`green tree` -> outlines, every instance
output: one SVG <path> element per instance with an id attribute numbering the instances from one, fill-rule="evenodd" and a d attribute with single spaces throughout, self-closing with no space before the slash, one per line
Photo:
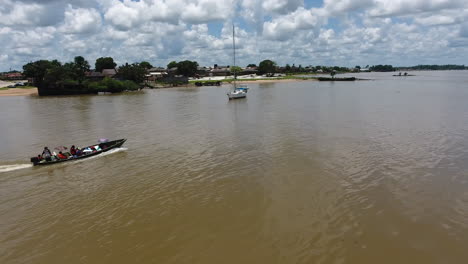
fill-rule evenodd
<path id="1" fill-rule="evenodd" d="M 62 84 L 65 80 L 69 80 L 73 79 L 74 75 L 73 74 L 73 69 L 64 65 L 62 65 L 59 63 L 55 64 L 53 64 L 47 71 L 44 77 L 44 84 L 47 86 L 55 86 L 58 84 Z"/>
<path id="2" fill-rule="evenodd" d="M 98 58 L 95 63 L 95 70 L 98 72 L 102 72 L 102 70 L 107 69 L 115 69 L 115 68 L 117 65 L 114 61 L 112 57 L 100 57 L 102 58 Z"/>
<path id="3" fill-rule="evenodd" d="M 381 72 L 388 72 L 395 71 L 395 67 L 394 69 L 392 65 L 376 65 L 369 68 L 370 71 Z"/>
<path id="4" fill-rule="evenodd" d="M 76 78 L 80 84 L 82 83 L 85 77 L 87 71 L 88 72 L 90 70 L 90 66 L 88 62 L 81 56 L 76 56 L 74 59 L 74 71 Z"/>
<path id="5" fill-rule="evenodd" d="M 258 70 L 260 74 L 272 74 L 276 72 L 276 66 L 277 66 L 275 62 L 270 60 L 263 60 L 259 65 Z"/>
<path id="6" fill-rule="evenodd" d="M 242 68 L 238 66 L 231 66 L 230 69 L 231 74 L 234 74 L 236 76 L 242 72 Z"/>
<path id="7" fill-rule="evenodd" d="M 253 68 L 257 67 L 256 64 L 248 64 L 247 67 L 249 68 Z"/>
<path id="8" fill-rule="evenodd" d="M 60 62 L 56 60 L 51 61 L 45 60 L 41 60 L 37 61 L 28 63 L 23 66 L 23 73 L 26 77 L 31 78 L 33 78 L 33 84 L 39 88 L 42 88 L 44 83 L 44 78 L 47 73 L 48 70 L 54 67 L 62 66 Z"/>
<path id="9" fill-rule="evenodd" d="M 181 61 L 177 63 L 177 73 L 185 76 L 190 77 L 195 75 L 197 71 L 198 64 L 196 61 L 192 61 L 186 60 L 185 61 Z"/>
<path id="10" fill-rule="evenodd" d="M 137 63 L 129 64 L 127 63 L 119 67 L 117 75 L 120 79 L 132 81 L 138 84 L 143 82 L 145 80 L 146 70 L 146 69 L 139 64 Z"/>
<path id="11" fill-rule="evenodd" d="M 291 71 L 291 66 L 288 64 L 286 64 L 285 67 L 285 71 L 286 73 L 290 73 Z"/>
<path id="12" fill-rule="evenodd" d="M 150 63 L 146 61 L 142 61 L 140 64 L 140 66 L 146 69 L 150 69 L 154 67 L 150 64 Z"/>
<path id="13" fill-rule="evenodd" d="M 178 63 L 175 61 L 170 62 L 167 66 L 167 70 L 168 69 L 174 68 L 178 66 Z"/>

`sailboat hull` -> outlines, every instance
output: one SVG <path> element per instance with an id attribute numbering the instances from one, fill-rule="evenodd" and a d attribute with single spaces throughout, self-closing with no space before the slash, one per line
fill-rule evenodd
<path id="1" fill-rule="evenodd" d="M 246 94 L 245 92 L 241 92 L 237 93 L 235 92 L 231 92 L 227 94 L 229 99 L 229 100 L 236 99 L 246 98 Z"/>

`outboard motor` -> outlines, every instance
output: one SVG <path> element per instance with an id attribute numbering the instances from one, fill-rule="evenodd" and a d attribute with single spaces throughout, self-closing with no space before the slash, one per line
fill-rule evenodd
<path id="1" fill-rule="evenodd" d="M 38 157 L 33 157 L 29 160 L 35 165 L 37 165 L 40 161 Z"/>

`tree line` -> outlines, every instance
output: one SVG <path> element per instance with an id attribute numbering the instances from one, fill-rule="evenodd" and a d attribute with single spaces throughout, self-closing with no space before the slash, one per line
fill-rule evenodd
<path id="1" fill-rule="evenodd" d="M 86 77 L 91 71 L 91 67 L 88 61 L 81 56 L 76 56 L 72 62 L 62 63 L 57 60 L 40 60 L 28 63 L 23 66 L 23 73 L 25 77 L 32 79 L 33 85 L 37 87 L 40 95 L 84 94 L 88 93 L 109 92 L 121 92 L 125 90 L 138 90 L 141 84 L 144 80 L 147 69 L 153 67 L 147 62 L 145 62 L 121 65 L 115 77 L 111 79 L 107 77 L 101 80 L 93 80 Z M 105 69 L 114 69 L 118 65 L 109 57 L 103 57 L 97 59 L 95 63 L 95 69 L 100 72 Z"/>
<path id="2" fill-rule="evenodd" d="M 72 62 L 61 63 L 59 60 L 40 60 L 28 63 L 23 66 L 23 76 L 33 79 L 33 83 L 39 90 L 39 94 L 43 95 L 56 94 L 76 94 L 106 92 L 120 92 L 126 90 L 135 90 L 140 89 L 145 80 L 145 76 L 149 69 L 153 67 L 149 62 L 145 61 L 130 64 L 126 63 L 119 66 L 115 76 L 112 78 L 106 77 L 100 80 L 89 76 L 92 71 L 89 63 L 83 56 L 76 56 Z M 321 72 L 325 73 L 346 72 L 353 70 L 345 67 L 333 66 L 310 66 L 304 67 L 301 65 L 287 64 L 283 67 L 279 67 L 276 62 L 268 59 L 262 61 L 258 64 L 249 64 L 246 66 L 257 70 L 257 74 L 270 76 L 276 73 L 294 74 L 308 72 Z M 386 72 L 406 69 L 419 70 L 459 70 L 468 69 L 465 65 L 421 65 L 410 67 L 394 67 L 391 65 L 375 65 L 370 67 L 366 66 L 370 71 L 381 72 Z M 168 71 L 176 75 L 182 75 L 188 77 L 196 76 L 199 64 L 195 61 L 186 60 L 178 62 L 172 60 L 167 66 Z M 114 61 L 112 57 L 101 57 L 96 60 L 94 66 L 94 72 L 101 72 L 106 69 L 116 69 L 117 65 Z M 230 68 L 231 73 L 238 75 L 242 70 L 242 68 L 234 66 Z M 353 69 L 360 70 L 359 65 Z"/>
<path id="3" fill-rule="evenodd" d="M 463 65 L 457 65 L 449 64 L 447 65 L 420 65 L 409 67 L 400 67 L 397 69 L 406 70 L 467 70 L 468 68 L 467 66 Z"/>

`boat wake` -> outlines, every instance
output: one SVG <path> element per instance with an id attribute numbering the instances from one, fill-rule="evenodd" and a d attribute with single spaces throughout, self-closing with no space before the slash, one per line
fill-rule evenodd
<path id="1" fill-rule="evenodd" d="M 8 172 L 22 169 L 34 167 L 33 166 L 32 164 L 11 164 L 9 165 L 0 165 L 0 173 L 4 172 Z"/>
<path id="2" fill-rule="evenodd" d="M 79 163 L 77 162 L 87 161 L 98 158 L 106 156 L 119 152 L 129 150 L 126 148 L 122 148 L 116 148 L 100 154 L 98 155 L 83 159 L 80 159 L 72 162 Z"/>
<path id="3" fill-rule="evenodd" d="M 10 164 L 8 165 L 0 165 L 0 173 L 9 172 L 33 167 L 33 165 L 31 164 Z M 119 152 L 129 150 L 126 148 L 117 148 L 113 149 L 98 155 L 84 159 L 75 161 L 73 162 L 79 163 L 77 162 L 87 161 L 101 157 L 110 155 Z"/>

